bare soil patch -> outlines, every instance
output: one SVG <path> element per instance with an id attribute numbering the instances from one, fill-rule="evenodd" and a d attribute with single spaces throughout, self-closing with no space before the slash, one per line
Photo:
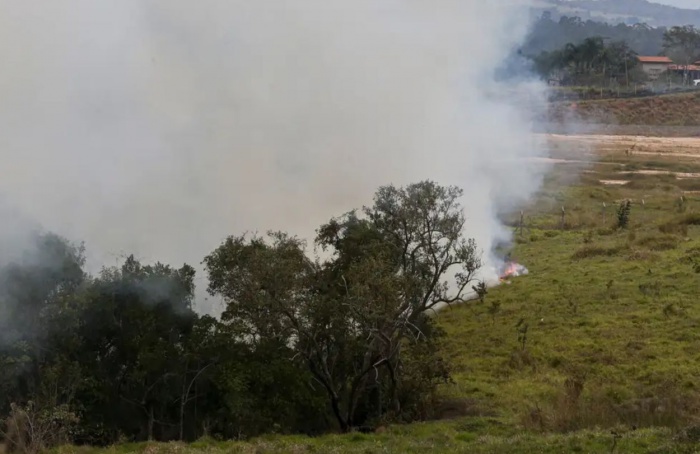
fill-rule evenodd
<path id="1" fill-rule="evenodd" d="M 629 183 L 629 180 L 599 180 L 600 183 L 604 185 L 625 185 Z"/>
<path id="2" fill-rule="evenodd" d="M 660 137 L 612 135 L 577 135 L 547 134 L 546 137 L 554 154 L 553 159 L 560 152 L 567 152 L 566 158 L 572 159 L 570 153 L 578 153 L 586 157 L 591 154 L 600 156 L 602 154 L 621 154 L 626 156 L 639 155 L 650 155 L 676 157 L 696 160 L 700 160 L 700 137 Z M 694 178 L 699 175 L 689 176 Z"/>

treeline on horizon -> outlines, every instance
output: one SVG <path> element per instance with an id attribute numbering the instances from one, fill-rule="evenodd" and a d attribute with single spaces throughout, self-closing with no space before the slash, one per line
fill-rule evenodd
<path id="1" fill-rule="evenodd" d="M 627 88 L 650 82 L 638 60 L 638 55 L 666 55 L 679 65 L 689 65 L 700 59 L 700 30 L 690 25 L 676 26 L 668 28 L 652 28 L 643 24 L 631 26 L 620 24 L 614 26 L 592 21 L 583 21 L 579 18 L 562 17 L 557 23 L 545 14 L 538 21 L 521 53 L 529 58 L 534 70 L 543 80 L 554 81 L 560 85 L 586 87 Z M 675 72 L 664 76 L 662 81 L 667 87 L 671 81 L 679 86 L 692 85 L 687 73 Z"/>
<path id="2" fill-rule="evenodd" d="M 664 51 L 663 43 L 664 33 L 669 29 L 665 27 L 652 27 L 646 24 L 639 24 L 629 25 L 622 23 L 613 25 L 608 23 L 591 20 L 584 20 L 579 17 L 562 16 L 559 20 L 554 20 L 550 14 L 544 13 L 533 25 L 530 33 L 521 49 L 522 54 L 529 56 L 536 56 L 544 52 L 551 52 L 563 48 L 569 43 L 578 44 L 588 38 L 603 37 L 610 41 L 625 42 L 631 50 L 640 55 L 658 55 Z"/>
<path id="3" fill-rule="evenodd" d="M 311 259 L 303 242 L 279 231 L 265 236 L 231 236 L 203 260 L 210 294 L 221 297 L 226 305 L 219 320 L 192 310 L 195 270 L 190 266 L 144 265 L 133 257 L 92 277 L 84 271 L 84 249 L 48 232 L 36 236 L 35 253 L 0 269 L 0 412 L 7 451 L 33 452 L 63 443 L 105 445 L 122 441 L 161 440 L 193 440 L 205 436 L 235 440 L 270 432 L 314 434 L 372 428 L 388 422 L 406 422 L 436 417 L 436 387 L 450 379 L 450 366 L 440 352 L 442 333 L 428 315 L 437 305 L 459 303 L 469 291 L 483 298 L 487 290 L 474 277 L 481 264 L 473 241 L 461 236 L 465 220 L 459 201 L 463 191 L 426 181 L 404 187 L 385 186 L 378 190 L 372 206 L 332 219 L 318 229 L 315 244 L 330 253 L 326 260 Z"/>

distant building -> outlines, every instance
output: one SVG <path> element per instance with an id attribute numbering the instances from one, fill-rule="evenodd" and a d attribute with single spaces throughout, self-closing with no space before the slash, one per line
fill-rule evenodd
<path id="1" fill-rule="evenodd" d="M 668 71 L 676 74 L 680 76 L 686 77 L 690 80 L 695 80 L 700 79 L 700 62 L 696 62 L 696 64 L 690 65 L 668 65 Z"/>
<path id="2" fill-rule="evenodd" d="M 638 59 L 641 65 L 643 72 L 647 75 L 650 80 L 657 80 L 661 74 L 668 70 L 670 65 L 673 65 L 673 61 L 669 57 L 663 56 L 639 56 Z"/>

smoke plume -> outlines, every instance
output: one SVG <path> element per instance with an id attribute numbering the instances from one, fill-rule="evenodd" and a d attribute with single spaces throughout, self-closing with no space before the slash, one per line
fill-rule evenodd
<path id="1" fill-rule="evenodd" d="M 534 120 L 544 104 L 544 87 L 518 74 L 495 77 L 527 33 L 528 21 L 523 2 L 454 0 L 148 0 L 33 2 L 0 1 L 0 56 L 4 62 L 0 77 L 0 158 L 3 164 L 0 194 L 45 228 L 86 244 L 91 266 L 112 265 L 117 257 L 134 252 L 140 260 L 198 264 L 227 235 L 253 230 L 281 229 L 307 238 L 328 218 L 369 202 L 377 186 L 430 179 L 464 188 L 468 231 L 489 259 L 493 247 L 511 236 L 497 216 L 527 200 L 540 184 L 541 170 L 523 164 L 522 158 L 544 155 L 544 145 L 531 134 Z"/>

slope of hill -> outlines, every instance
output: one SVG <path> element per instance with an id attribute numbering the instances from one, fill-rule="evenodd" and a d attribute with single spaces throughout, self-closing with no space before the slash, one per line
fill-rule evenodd
<path id="1" fill-rule="evenodd" d="M 588 123 L 603 124 L 655 126 L 700 126 L 700 91 L 688 93 L 656 96 L 639 98 L 617 99 L 582 101 L 577 103 L 563 102 L 553 103 L 550 110 L 550 118 L 555 122 L 575 115 L 583 121 Z M 696 128 L 696 132 L 700 134 L 700 128 Z"/>
<path id="2" fill-rule="evenodd" d="M 652 26 L 670 26 L 684 24 L 692 24 L 700 27 L 700 9 L 686 9 L 663 5 L 645 0 L 539 0 L 534 4 L 537 11 L 549 11 L 555 16 L 565 15 L 614 23 L 622 22 L 630 24 L 641 23 L 646 23 Z"/>
<path id="3" fill-rule="evenodd" d="M 656 55 L 663 51 L 663 42 L 664 28 L 656 28 L 645 25 L 626 25 L 622 23 L 611 24 L 590 19 L 584 20 L 578 17 L 555 17 L 544 13 L 535 17 L 532 29 L 521 49 L 524 54 L 534 56 L 543 51 L 551 51 L 562 48 L 569 43 L 581 43 L 584 39 L 596 36 L 606 37 L 613 41 L 624 41 L 636 52 L 642 55 Z"/>

